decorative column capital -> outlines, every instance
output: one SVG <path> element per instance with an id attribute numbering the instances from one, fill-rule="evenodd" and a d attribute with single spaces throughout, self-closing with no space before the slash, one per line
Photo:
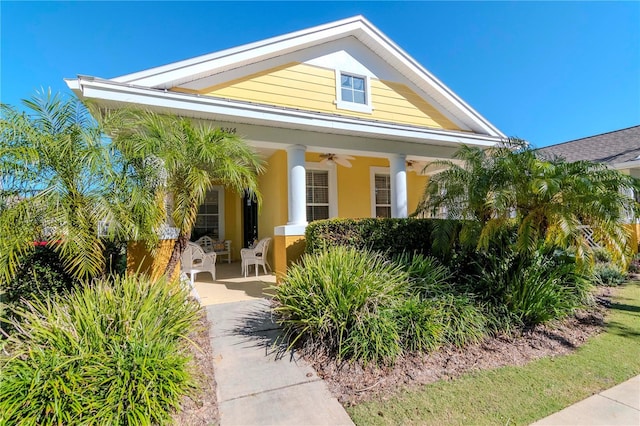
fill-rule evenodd
<path id="1" fill-rule="evenodd" d="M 307 148 L 305 145 L 297 144 L 293 144 L 295 145 L 288 145 L 286 149 L 288 153 L 298 151 L 306 152 Z"/>

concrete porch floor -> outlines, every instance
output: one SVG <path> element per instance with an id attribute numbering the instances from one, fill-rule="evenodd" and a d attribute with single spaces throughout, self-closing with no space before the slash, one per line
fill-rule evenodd
<path id="1" fill-rule="evenodd" d="M 195 287 L 203 306 L 208 306 L 218 304 L 260 299 L 263 298 L 271 298 L 273 292 L 266 289 L 277 281 L 273 272 L 265 275 L 261 267 L 258 278 L 255 276 L 255 272 L 251 269 L 247 279 L 242 275 L 240 262 L 233 262 L 231 263 L 216 263 L 216 279 L 215 283 L 209 273 L 201 273 L 196 276 Z"/>

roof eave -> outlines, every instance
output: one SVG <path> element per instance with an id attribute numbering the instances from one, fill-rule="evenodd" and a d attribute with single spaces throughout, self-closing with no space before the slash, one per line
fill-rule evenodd
<path id="1" fill-rule="evenodd" d="M 201 116 L 220 121 L 243 122 L 249 124 L 259 124 L 305 129 L 314 131 L 351 134 L 357 134 L 367 137 L 383 138 L 444 145 L 448 146 L 471 145 L 483 147 L 490 147 L 500 142 L 501 138 L 495 136 L 407 126 L 392 123 L 364 121 L 342 116 L 328 116 L 308 111 L 292 110 L 270 106 L 168 91 L 115 83 L 109 80 L 80 77 L 76 80 L 65 80 L 68 86 L 83 99 L 92 99 L 106 103 L 113 103 L 176 111 L 189 115 L 197 114 Z"/>
<path id="2" fill-rule="evenodd" d="M 611 167 L 617 170 L 629 169 L 634 168 L 640 168 L 640 159 L 636 159 L 630 161 L 615 163 L 611 164 Z"/>

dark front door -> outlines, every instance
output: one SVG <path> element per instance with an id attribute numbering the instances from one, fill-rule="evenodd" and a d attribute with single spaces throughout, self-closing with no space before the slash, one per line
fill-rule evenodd
<path id="1" fill-rule="evenodd" d="M 257 202 L 253 196 L 248 196 L 246 192 L 243 197 L 243 247 L 249 247 L 258 237 L 258 206 Z"/>

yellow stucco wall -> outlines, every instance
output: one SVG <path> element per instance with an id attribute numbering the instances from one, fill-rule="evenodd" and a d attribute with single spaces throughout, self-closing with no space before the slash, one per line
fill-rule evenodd
<path id="1" fill-rule="evenodd" d="M 263 198 L 263 202 L 259 212 L 258 225 L 259 238 L 273 236 L 275 226 L 286 225 L 288 218 L 288 200 L 287 177 L 287 155 L 285 150 L 278 150 L 271 157 L 267 159 L 267 171 L 263 175 L 259 176 L 259 187 L 262 193 Z M 268 260 L 271 265 L 275 265 L 274 256 L 275 250 L 270 250 L 268 254 Z"/>
<path id="2" fill-rule="evenodd" d="M 277 280 L 279 281 L 281 277 L 285 274 L 287 269 L 291 264 L 294 261 L 300 258 L 304 252 L 305 248 L 305 241 L 304 236 L 274 236 L 274 251 L 275 259 L 274 266 Z"/>
<path id="3" fill-rule="evenodd" d="M 253 102 L 271 105 L 275 105 L 305 110 L 365 118 L 389 122 L 455 130 L 461 130 L 453 122 L 404 84 L 371 78 L 370 82 L 373 113 L 363 113 L 338 108 L 336 104 L 336 75 L 334 70 L 301 63 L 290 63 L 198 91 L 176 87 L 170 90 Z"/>
<path id="4" fill-rule="evenodd" d="M 158 248 L 154 254 L 151 253 L 144 242 L 129 242 L 127 246 L 127 271 L 130 273 L 139 273 L 149 275 L 153 280 L 157 279 L 163 275 L 172 252 L 175 240 L 161 240 Z"/>
<path id="5" fill-rule="evenodd" d="M 242 244 L 242 233 L 243 229 L 242 222 L 242 214 L 241 197 L 236 193 L 225 188 L 225 231 L 224 240 L 232 240 L 232 260 L 240 260 L 240 251 Z M 225 256 L 217 262 L 226 261 L 226 256 Z"/>

